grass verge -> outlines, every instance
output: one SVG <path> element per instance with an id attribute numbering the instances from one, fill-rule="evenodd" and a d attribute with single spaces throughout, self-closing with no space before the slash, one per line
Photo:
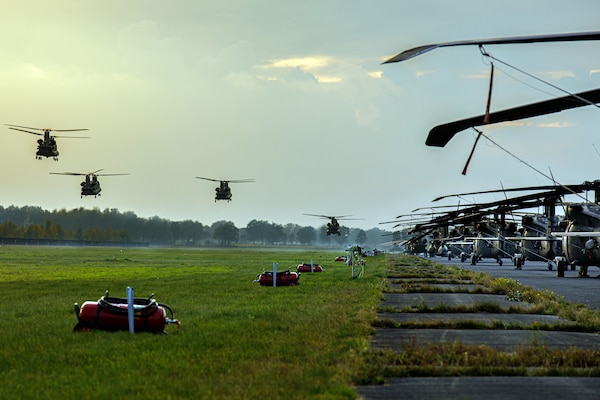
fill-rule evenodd
<path id="1" fill-rule="evenodd" d="M 364 369 L 375 310 L 379 303 L 385 267 L 384 256 L 368 258 L 365 277 L 351 280 L 351 272 L 345 264 L 332 262 L 336 253 L 313 251 L 303 252 L 289 251 L 150 249 L 0 247 L 0 292 L 3 298 L 0 313 L 0 398 L 61 399 L 129 398 L 134 399 L 253 399 L 356 398 L 352 380 Z M 124 297 L 127 286 L 133 287 L 138 298 L 154 293 L 157 301 L 170 305 L 182 324 L 178 334 L 173 326 L 167 327 L 168 335 L 99 332 L 73 333 L 72 328 L 77 323 L 72 304 L 97 299 L 108 289 L 112 296 Z M 252 282 L 256 275 L 278 262 L 280 271 L 311 260 L 324 266 L 326 272 L 301 274 L 300 285 L 293 287 L 264 287 Z"/>
<path id="2" fill-rule="evenodd" d="M 381 350 L 369 351 L 366 372 L 357 379 L 357 384 L 381 384 L 387 377 L 424 376 L 488 376 L 509 375 L 544 376 L 600 376 L 600 351 L 579 349 L 575 347 L 564 349 L 549 348 L 534 340 L 531 346 L 522 346 L 511 352 L 503 352 L 484 345 L 466 345 L 459 342 L 439 344 L 408 342 L 401 351 Z M 441 265 L 427 259 L 404 255 L 396 255 L 388 259 L 387 278 L 395 287 L 389 291 L 393 293 L 439 292 L 430 285 L 437 283 L 445 284 L 482 285 L 485 293 L 503 294 L 509 300 L 532 303 L 531 307 L 523 308 L 517 307 L 506 310 L 495 305 L 485 304 L 464 305 L 451 307 L 443 304 L 436 307 L 429 307 L 425 304 L 400 310 L 396 309 L 386 310 L 380 308 L 379 312 L 486 312 L 503 313 L 509 311 L 557 315 L 572 322 L 557 325 L 535 324 L 519 329 L 544 330 L 561 330 L 596 333 L 600 331 L 600 313 L 581 305 L 567 303 L 564 298 L 549 291 L 537 291 L 509 278 L 493 278 L 486 274 L 462 270 L 457 267 Z M 423 328 L 456 329 L 514 329 L 516 327 L 497 322 L 485 323 L 473 321 L 451 321 L 399 322 L 386 318 L 374 321 L 374 327 L 419 329 Z M 457 292 L 465 292 L 460 287 Z"/>

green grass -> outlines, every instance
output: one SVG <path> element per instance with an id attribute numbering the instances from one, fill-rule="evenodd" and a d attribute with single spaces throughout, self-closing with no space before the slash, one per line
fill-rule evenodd
<path id="1" fill-rule="evenodd" d="M 303 252 L 237 250 L 70 248 L 0 246 L 0 398 L 29 399 L 111 399 L 115 398 L 148 399 L 224 399 L 357 398 L 352 385 L 365 366 L 374 316 L 381 299 L 382 282 L 385 277 L 385 257 L 369 257 L 363 279 L 351 279 L 351 271 L 345 264 L 332 262 L 337 253 L 314 250 Z M 76 320 L 72 304 L 97 299 L 109 289 L 111 296 L 124 297 L 128 286 L 134 287 L 136 298 L 154 294 L 157 301 L 170 305 L 181 322 L 179 333 L 174 326 L 167 326 L 168 335 L 97 332 L 72 333 Z M 322 273 L 301 273 L 300 285 L 293 287 L 264 287 L 252 282 L 256 275 L 278 262 L 280 271 L 312 259 L 327 270 Z"/>
<path id="2" fill-rule="evenodd" d="M 584 331 L 599 332 L 600 313 L 567 302 L 553 293 L 535 291 L 511 280 L 439 265 L 417 257 L 369 257 L 363 279 L 351 279 L 350 267 L 332 261 L 337 254 L 316 249 L 301 251 L 254 250 L 249 248 L 222 250 L 17 247 L 0 246 L 0 398 L 23 399 L 187 399 L 356 399 L 354 384 L 379 383 L 388 376 L 542 375 L 600 376 L 598 351 L 555 350 L 538 343 L 507 354 L 482 346 L 468 346 L 457 343 L 438 345 L 409 344 L 402 352 L 374 351 L 369 346 L 387 277 L 406 279 L 426 292 L 434 282 L 483 284 L 490 292 L 533 303 L 538 311 L 562 316 Z M 124 297 L 128 286 L 133 287 L 138 298 L 154 294 L 157 301 L 170 305 L 181 322 L 181 330 L 167 326 L 168 335 L 99 332 L 73 333 L 76 320 L 72 304 L 100 298 L 107 289 L 112 296 Z M 256 275 L 278 262 L 280 271 L 311 260 L 325 267 L 325 273 L 302 273 L 299 286 L 274 288 L 252 283 Z M 385 326 L 394 327 L 393 322 L 380 321 Z"/>

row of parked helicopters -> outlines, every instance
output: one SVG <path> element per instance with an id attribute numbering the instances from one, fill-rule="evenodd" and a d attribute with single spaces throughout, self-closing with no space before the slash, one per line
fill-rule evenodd
<path id="1" fill-rule="evenodd" d="M 470 258 L 472 265 L 487 257 L 493 259 L 501 265 L 503 258 L 510 258 L 519 270 L 526 260 L 547 262 L 549 270 L 557 266 L 559 277 L 569 266 L 572 270 L 579 266 L 579 276 L 587 276 L 588 266 L 600 266 L 600 180 L 571 185 L 558 185 L 536 186 L 465 193 L 442 196 L 432 200 L 437 201 L 446 198 L 497 192 L 504 195 L 505 199 L 492 202 L 471 204 L 467 206 L 452 205 L 439 207 L 451 210 L 414 214 L 423 209 L 414 209 L 411 214 L 397 216 L 395 228 L 409 223 L 409 228 L 404 230 L 410 237 L 399 242 L 410 253 L 426 253 L 460 257 L 463 262 Z M 492 59 L 488 100 L 485 114 L 436 126 L 430 130 L 425 145 L 443 147 L 458 133 L 469 128 L 474 129 L 478 134 L 463 171 L 464 176 L 476 145 L 483 133 L 475 128 L 485 125 L 530 118 L 588 105 L 595 105 L 600 102 L 600 89 L 596 89 L 491 113 L 490 108 L 495 57 L 490 56 L 482 46 L 500 44 L 600 40 L 600 32 L 575 33 L 447 42 L 416 47 L 405 51 L 387 60 L 384 64 L 404 61 L 438 48 L 468 45 L 478 45 L 483 55 Z M 564 197 L 568 195 L 580 196 L 589 191 L 594 192 L 594 201 L 565 202 Z M 510 198 L 507 193 L 527 190 L 532 193 Z M 544 211 L 525 213 L 521 210 L 540 209 Z M 557 207 L 563 207 L 564 215 L 557 215 Z"/>
<path id="2" fill-rule="evenodd" d="M 456 194 L 442 197 L 453 197 L 497 192 L 534 191 L 533 193 L 492 202 L 471 204 L 463 207 L 452 206 L 452 211 L 429 213 L 430 218 L 414 223 L 407 233 L 412 236 L 402 242 L 410 253 L 426 253 L 459 258 L 464 262 L 468 259 L 474 264 L 484 259 L 492 259 L 502 266 L 502 259 L 511 259 L 518 270 L 526 261 L 545 261 L 551 271 L 555 265 L 561 273 L 569 266 L 573 269 L 580 266 L 580 276 L 586 276 L 588 266 L 600 266 L 600 180 L 572 185 L 536 186 Z M 575 195 L 593 190 L 595 202 L 562 202 L 566 195 Z M 544 210 L 538 213 L 523 213 L 519 211 L 538 207 Z M 555 210 L 561 206 L 564 210 L 564 215 L 559 215 Z M 424 239 L 429 241 L 426 248 Z"/>
<path id="3" fill-rule="evenodd" d="M 71 138 L 86 139 L 90 137 L 86 136 L 74 136 L 52 135 L 51 131 L 62 132 L 69 132 L 86 131 L 89 129 L 62 129 L 36 128 L 18 125 L 6 124 L 10 129 L 43 137 L 37 140 L 36 159 L 51 158 L 55 161 L 58 161 L 59 153 L 56 138 Z M 56 175 L 85 176 L 81 184 L 81 197 L 88 196 L 98 197 L 101 193 L 101 186 L 98 177 L 103 176 L 109 176 L 130 175 L 127 173 L 100 173 L 104 169 L 100 169 L 95 171 L 86 173 L 73 172 L 49 173 Z M 223 180 L 197 176 L 198 179 L 220 183 L 215 189 L 215 202 L 220 201 L 226 201 L 228 202 L 232 200 L 232 192 L 229 183 L 253 183 L 256 179 Z M 307 215 L 328 219 L 326 230 L 327 235 L 341 235 L 341 228 L 339 220 L 344 219 L 349 219 L 348 216 L 332 216 L 312 214 L 304 214 Z"/>

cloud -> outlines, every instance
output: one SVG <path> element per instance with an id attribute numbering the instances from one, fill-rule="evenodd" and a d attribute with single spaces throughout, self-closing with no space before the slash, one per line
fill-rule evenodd
<path id="1" fill-rule="evenodd" d="M 120 30 L 117 36 L 117 41 L 122 67 L 130 74 L 153 76 L 160 76 L 161 80 L 177 78 L 176 74 L 184 69 L 183 49 L 184 49 L 183 41 L 177 37 L 161 37 L 159 30 L 155 22 L 146 20 L 137 23 L 133 23 Z"/>
<path id="2" fill-rule="evenodd" d="M 295 76 L 294 80 L 301 76 L 298 71 L 308 74 L 317 82 L 322 83 L 338 83 L 342 81 L 342 77 L 332 73 L 335 62 L 334 57 L 324 56 L 307 56 L 305 57 L 294 57 L 281 59 L 271 60 L 269 64 L 258 67 L 262 69 L 271 70 L 275 76 L 270 76 L 271 80 L 277 79 L 277 74 L 276 70 L 292 70 Z M 289 81 L 289 72 L 285 72 L 285 76 Z"/>
<path id="3" fill-rule="evenodd" d="M 368 105 L 354 111 L 354 118 L 357 123 L 362 126 L 367 126 L 373 124 L 381 115 L 380 109 L 372 105 Z"/>
<path id="4" fill-rule="evenodd" d="M 556 121 L 554 122 L 536 124 L 533 126 L 544 128 L 565 128 L 574 126 L 574 124 L 570 122 L 567 121 L 563 122 Z"/>
<path id="5" fill-rule="evenodd" d="M 320 75 L 315 76 L 317 77 L 318 82 L 325 83 L 337 83 L 342 81 L 342 78 L 338 76 L 332 76 Z"/>
<path id="6" fill-rule="evenodd" d="M 555 121 L 551 122 L 537 123 L 531 120 L 523 120 L 519 121 L 509 121 L 494 125 L 497 127 L 527 127 L 550 128 L 566 128 L 576 126 L 572 123 L 567 121 Z"/>
<path id="7" fill-rule="evenodd" d="M 311 70 L 325 67 L 330 65 L 332 61 L 332 57 L 322 56 L 312 56 L 308 57 L 299 57 L 283 59 L 274 60 L 268 65 L 273 68 L 300 68 L 304 70 Z"/>
<path id="8" fill-rule="evenodd" d="M 421 77 L 433 74 L 436 71 L 430 70 L 428 71 L 417 71 L 415 75 L 417 79 L 418 78 L 422 78 Z"/>
<path id="9" fill-rule="evenodd" d="M 490 70 L 485 70 L 475 74 L 462 74 L 461 77 L 463 79 L 489 79 L 490 77 Z"/>
<path id="10" fill-rule="evenodd" d="M 284 74 L 280 76 L 280 80 L 284 82 L 295 86 L 300 85 L 311 85 L 318 82 L 318 78 L 310 72 L 306 71 L 299 67 L 295 67 Z"/>
<path id="11" fill-rule="evenodd" d="M 574 78 L 576 76 L 574 72 L 572 71 L 549 71 L 545 72 L 542 72 L 538 75 L 540 76 L 550 80 L 558 80 L 566 77 L 570 78 Z"/>

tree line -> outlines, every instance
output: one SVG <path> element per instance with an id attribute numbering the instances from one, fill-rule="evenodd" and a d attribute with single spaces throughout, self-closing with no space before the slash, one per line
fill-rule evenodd
<path id="1" fill-rule="evenodd" d="M 34 206 L 12 206 L 6 207 L 0 206 L 0 237 L 9 238 L 118 242 L 139 242 L 153 245 L 206 246 L 211 245 L 228 246 L 236 244 L 287 245 L 319 245 L 342 246 L 355 243 L 364 246 L 378 247 L 379 243 L 387 241 L 383 237 L 392 233 L 375 228 L 370 230 L 352 229 L 342 226 L 340 235 L 326 236 L 325 225 L 317 229 L 311 226 L 302 226 L 291 223 L 283 225 L 260 220 L 252 220 L 244 227 L 236 227 L 232 221 L 218 221 L 209 226 L 193 220 L 173 221 L 156 216 L 149 218 L 143 218 L 130 211 L 122 212 L 115 208 L 100 210 L 99 208 L 87 209 L 82 207 L 70 210 L 63 209 L 50 211 Z"/>

